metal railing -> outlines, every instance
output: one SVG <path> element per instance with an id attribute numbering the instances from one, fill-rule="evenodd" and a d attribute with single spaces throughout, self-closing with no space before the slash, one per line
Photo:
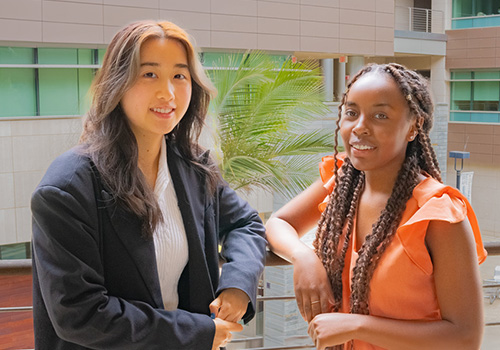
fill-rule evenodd
<path id="1" fill-rule="evenodd" d="M 412 7 L 404 7 L 396 6 L 395 11 L 395 29 L 400 30 L 417 32 L 434 33 L 444 34 L 444 12 L 436 10 Z"/>
<path id="2" fill-rule="evenodd" d="M 32 271 L 31 259 L 20 259 L 18 260 L 0 260 L 0 276 L 11 275 L 30 275 Z M 306 349 L 314 348 L 313 344 L 306 344 L 304 345 L 292 345 L 272 347 L 247 348 L 247 350 L 283 350 Z M 267 252 L 266 266 L 277 266 L 290 265 L 290 263 L 271 252 Z M 484 246 L 487 251 L 489 256 L 496 256 L 500 255 L 500 242 L 485 242 Z M 291 300 L 295 299 L 295 295 L 287 295 L 283 296 L 260 296 L 256 299 L 260 302 L 282 300 Z M 21 312 L 32 311 L 32 306 L 21 306 L 17 307 L 0 307 L 0 312 Z M 493 301 L 497 298 L 500 298 L 500 282 L 492 282 L 483 284 L 483 289 L 495 288 L 496 289 Z M 248 337 L 235 339 L 231 342 L 232 344 L 247 342 L 251 340 L 258 340 L 263 338 L 260 335 L 255 337 Z M 490 322 L 484 324 L 487 326 L 500 326 L 500 322 Z M 490 303 L 492 302 L 490 296 Z"/>

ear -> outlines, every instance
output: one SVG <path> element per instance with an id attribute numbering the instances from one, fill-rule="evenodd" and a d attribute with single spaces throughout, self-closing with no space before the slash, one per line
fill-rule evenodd
<path id="1" fill-rule="evenodd" d="M 418 134 L 419 131 L 423 122 L 423 118 L 421 117 L 417 117 L 413 122 L 407 134 L 407 140 L 408 142 L 412 142 Z"/>

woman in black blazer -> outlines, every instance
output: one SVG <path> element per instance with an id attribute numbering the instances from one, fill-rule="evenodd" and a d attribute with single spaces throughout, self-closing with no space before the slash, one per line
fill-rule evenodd
<path id="1" fill-rule="evenodd" d="M 228 343 L 232 331 L 242 330 L 238 320 L 250 321 L 255 312 L 257 283 L 263 268 L 265 253 L 264 229 L 257 213 L 222 181 L 213 162 L 197 143 L 211 97 L 214 91 L 185 32 L 170 22 L 141 21 L 129 25 L 116 34 L 108 47 L 102 67 L 93 83 L 93 102 L 85 121 L 80 145 L 58 157 L 52 164 L 32 196 L 33 230 L 34 324 L 36 349 L 216 349 Z M 179 240 L 179 248 L 162 250 L 158 236 L 168 240 Z M 219 272 L 219 243 L 225 262 Z M 173 256 L 172 263 L 162 264 Z"/>

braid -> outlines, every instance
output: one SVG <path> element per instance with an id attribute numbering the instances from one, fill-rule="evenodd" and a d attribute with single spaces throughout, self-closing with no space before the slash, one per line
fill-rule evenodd
<path id="1" fill-rule="evenodd" d="M 411 198 L 413 190 L 418 183 L 418 179 L 420 172 L 416 155 L 412 154 L 406 158 L 399 172 L 390 197 L 386 205 L 379 218 L 372 228 L 372 232 L 368 235 L 358 253 L 358 259 L 353 270 L 352 282 L 351 305 L 351 313 L 369 314 L 368 308 L 369 284 L 381 256 L 391 241 L 398 227 L 405 209 L 407 201 Z"/>
<path id="2" fill-rule="evenodd" d="M 433 105 L 426 80 L 418 74 L 398 64 L 392 63 L 383 65 L 367 65 L 349 83 L 340 103 L 335 138 L 335 160 L 338 155 L 338 137 L 343 107 L 351 87 L 362 75 L 375 72 L 390 75 L 399 87 L 409 106 L 412 118 L 417 118 L 417 137 L 407 145 L 406 155 L 387 203 L 358 252 L 359 256 L 353 270 L 350 309 L 350 313 L 369 314 L 369 304 L 370 282 L 380 259 L 392 240 L 399 226 L 404 211 L 418 181 L 421 171 L 425 171 L 438 181 L 442 181 L 436 155 L 432 147 L 429 136 L 433 121 Z M 317 235 L 314 244 L 316 253 L 324 265 L 331 283 L 335 301 L 334 310 L 339 311 L 342 304 L 342 273 L 344 269 L 346 253 L 351 239 L 354 219 L 359 199 L 363 190 L 365 180 L 364 173 L 354 168 L 347 157 L 341 169 L 334 163 L 335 187 L 319 222 Z M 333 349 L 344 349 L 343 345 L 338 345 Z"/>
<path id="3" fill-rule="evenodd" d="M 356 209 L 357 197 L 353 200 L 355 189 L 364 182 L 364 175 L 361 184 L 359 178 L 360 172 L 354 168 L 347 158 L 340 170 L 343 176 L 339 176 L 339 168 L 336 161 L 334 163 L 334 169 L 335 183 L 334 190 L 318 224 L 318 229 L 316 237 L 313 243 L 316 253 L 324 265 L 331 283 L 335 301 L 335 310 L 339 311 L 342 300 L 342 281 L 341 277 L 344 264 L 344 260 L 346 248 L 340 256 L 338 252 L 340 238 L 348 215 L 351 210 L 354 215 Z M 354 77 L 347 87 L 346 91 L 343 95 L 341 104 L 338 111 L 337 127 L 335 131 L 335 136 L 334 159 L 336 160 L 338 155 L 338 134 L 340 126 L 342 107 L 345 103 L 347 94 L 352 85 L 362 74 L 371 70 L 372 66 L 367 66 Z M 347 239 L 344 245 L 348 243 Z M 361 191 L 359 188 L 358 195 Z"/>
<path id="4" fill-rule="evenodd" d="M 392 75 L 405 97 L 411 111 L 416 118 L 421 118 L 423 122 L 418 121 L 417 126 L 418 135 L 415 140 L 410 143 L 419 143 L 418 155 L 420 167 L 434 178 L 441 182 L 442 180 L 436 155 L 430 140 L 429 133 L 433 124 L 433 104 L 428 85 L 426 80 L 416 72 L 407 69 L 401 65 L 392 63 L 385 66 L 384 71 Z"/>

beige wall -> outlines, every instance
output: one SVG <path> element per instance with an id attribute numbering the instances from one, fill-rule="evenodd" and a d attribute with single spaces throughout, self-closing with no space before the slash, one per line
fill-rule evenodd
<path id="1" fill-rule="evenodd" d="M 500 239 L 500 148 L 500 125 L 487 125 L 459 123 L 450 123 L 448 130 L 448 150 L 453 151 L 466 151 L 470 152 L 470 159 L 464 160 L 464 167 L 463 171 L 473 171 L 472 199 L 471 203 L 476 212 L 482 233 L 485 241 Z M 449 158 L 447 166 L 449 175 L 447 183 L 455 187 L 456 181 L 456 174 L 453 160 Z"/>
<path id="2" fill-rule="evenodd" d="M 80 118 L 73 119 L 21 120 L 0 120 L 0 245 L 27 241 L 31 240 L 31 215 L 29 207 L 31 194 L 40 180 L 51 161 L 57 156 L 76 144 L 81 128 Z"/>
<path id="3" fill-rule="evenodd" d="M 500 27 L 492 27 L 490 28 L 478 28 L 455 30 L 450 30 L 446 32 L 448 39 L 446 53 L 446 68 L 450 69 L 471 68 L 469 69 L 488 68 L 496 68 L 500 67 Z"/>
<path id="4" fill-rule="evenodd" d="M 199 47 L 206 49 L 259 49 L 294 52 L 294 51 L 337 54 L 393 55 L 394 27 L 394 0 L 270 0 L 87 0 L 1 0 L 0 5 L 0 45 L 11 43 L 29 45 L 33 43 L 49 46 L 60 45 L 76 46 L 80 45 L 103 46 L 108 43 L 118 28 L 132 21 L 142 19 L 168 19 L 187 29 L 195 38 Z"/>

